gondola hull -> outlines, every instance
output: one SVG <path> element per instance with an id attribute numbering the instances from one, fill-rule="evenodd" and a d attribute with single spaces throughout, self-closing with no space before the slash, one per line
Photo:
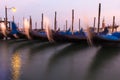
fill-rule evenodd
<path id="1" fill-rule="evenodd" d="M 92 39 L 93 43 L 96 45 L 120 45 L 120 39 L 118 40 L 111 39 L 103 37 L 98 35 L 94 35 Z"/>
<path id="2" fill-rule="evenodd" d="M 37 31 L 32 31 L 31 30 L 30 35 L 33 40 L 39 40 L 44 41 L 48 41 L 47 35 L 45 33 L 44 35 Z"/>
<path id="3" fill-rule="evenodd" d="M 9 39 L 28 39 L 26 35 L 22 32 L 17 32 L 19 33 L 16 33 L 17 38 L 13 35 L 15 34 L 8 33 L 10 34 L 7 34 L 7 37 L 11 38 Z"/>
<path id="4" fill-rule="evenodd" d="M 54 33 L 53 35 L 53 39 L 57 42 L 68 42 L 81 43 L 86 43 L 87 41 L 87 37 L 78 35 L 63 35 L 58 33 Z"/>
<path id="5" fill-rule="evenodd" d="M 4 36 L 1 32 L 0 34 L 0 39 L 3 39 L 4 37 Z"/>

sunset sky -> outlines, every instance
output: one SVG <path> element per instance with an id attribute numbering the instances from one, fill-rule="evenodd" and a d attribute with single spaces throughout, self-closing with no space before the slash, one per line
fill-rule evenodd
<path id="1" fill-rule="evenodd" d="M 63 28 L 63 27 L 65 24 L 65 20 L 68 20 L 68 26 L 71 26 L 71 17 L 72 9 L 76 10 L 75 11 L 75 27 L 77 30 L 78 26 L 78 20 L 80 17 L 81 21 L 81 26 L 84 27 L 85 27 L 85 24 L 87 24 L 91 26 L 93 25 L 93 18 L 96 17 L 97 19 L 98 9 L 98 4 L 101 3 L 102 9 L 101 16 L 101 20 L 102 20 L 104 16 L 106 24 L 107 25 L 112 23 L 112 17 L 115 16 L 116 16 L 116 24 L 120 24 L 120 0 L 0 0 L 0 17 L 4 18 L 4 6 L 7 5 L 9 7 L 16 7 L 17 11 L 14 13 L 9 10 L 8 11 L 8 19 L 11 20 L 12 20 L 12 15 L 16 16 L 15 17 L 15 21 L 20 23 L 22 27 L 22 21 L 23 17 L 28 18 L 31 14 L 33 21 L 33 27 L 35 22 L 39 23 L 38 24 L 38 28 L 40 25 L 41 17 L 41 13 L 44 13 L 44 17 L 45 15 L 49 20 L 52 29 L 53 25 L 54 19 L 54 12 L 57 11 L 57 26 Z M 97 27 L 97 22 L 96 25 Z"/>

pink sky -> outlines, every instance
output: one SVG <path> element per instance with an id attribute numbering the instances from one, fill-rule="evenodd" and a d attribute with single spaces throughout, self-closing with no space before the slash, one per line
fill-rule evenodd
<path id="1" fill-rule="evenodd" d="M 118 0 L 5 0 L 0 0 L 0 17 L 4 18 L 4 6 L 7 5 L 8 7 L 12 7 L 12 6 L 16 7 L 17 11 L 16 13 L 12 13 L 11 11 L 8 11 L 8 16 L 9 20 L 12 20 L 12 15 L 16 16 L 15 17 L 16 22 L 18 22 L 22 24 L 22 19 L 23 17 L 27 18 L 31 15 L 34 21 L 33 22 L 33 26 L 36 21 L 38 22 L 38 25 L 40 25 L 41 17 L 41 13 L 44 13 L 45 16 L 49 18 L 51 25 L 52 26 L 53 26 L 54 18 L 54 12 L 57 11 L 57 15 L 58 25 L 59 26 L 63 28 L 63 26 L 65 25 L 65 21 L 67 18 L 68 22 L 68 26 L 72 25 L 71 24 L 71 12 L 73 8 L 75 11 L 75 27 L 77 30 L 78 24 L 78 20 L 80 17 L 81 21 L 81 26 L 83 26 L 85 27 L 86 20 L 85 17 L 87 18 L 87 21 L 90 26 L 94 25 L 93 24 L 93 17 L 97 17 L 98 5 L 100 3 L 102 4 L 102 8 L 101 19 L 101 21 L 104 16 L 107 24 L 111 24 L 112 22 L 112 16 L 116 16 L 116 22 L 118 25 L 120 21 L 119 16 L 120 18 L 120 1 Z"/>

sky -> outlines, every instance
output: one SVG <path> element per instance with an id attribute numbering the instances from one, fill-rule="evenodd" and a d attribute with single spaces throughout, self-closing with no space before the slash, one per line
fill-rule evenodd
<path id="1" fill-rule="evenodd" d="M 101 4 L 101 22 L 104 16 L 106 25 L 111 24 L 112 24 L 112 20 L 113 16 L 116 16 L 116 24 L 120 24 L 120 0 L 0 0 L 0 17 L 3 18 L 4 18 L 5 13 L 4 8 L 6 4 L 8 8 L 13 7 L 13 6 L 16 7 L 17 11 L 14 13 L 10 10 L 8 10 L 8 20 L 12 20 L 12 19 L 13 14 L 15 17 L 15 22 L 20 24 L 20 27 L 22 27 L 23 21 L 23 17 L 25 18 L 29 18 L 29 16 L 32 16 L 33 23 L 33 27 L 35 26 L 35 22 L 37 22 L 38 26 L 36 27 L 40 28 L 41 23 L 41 14 L 44 13 L 44 16 L 48 18 L 51 28 L 53 28 L 54 20 L 54 16 L 55 10 L 57 13 L 57 26 L 63 29 L 64 29 L 66 19 L 67 21 L 68 19 L 68 27 L 72 26 L 71 25 L 72 10 L 73 8 L 75 12 L 74 25 L 75 29 L 78 29 L 78 22 L 80 17 L 81 23 L 81 27 L 85 28 L 87 26 L 85 25 L 93 26 L 93 20 L 95 16 L 97 19 L 98 14 L 98 6 L 100 2 Z M 97 20 L 96 21 L 96 28 L 97 26 Z"/>

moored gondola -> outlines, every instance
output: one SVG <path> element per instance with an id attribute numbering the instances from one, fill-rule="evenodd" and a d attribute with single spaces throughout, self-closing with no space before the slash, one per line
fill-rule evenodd
<path id="1" fill-rule="evenodd" d="M 36 31 L 34 30 L 30 32 L 30 35 L 33 40 L 39 40 L 44 41 L 48 41 L 47 35 L 45 31 L 45 30 Z"/>
<path id="2" fill-rule="evenodd" d="M 117 39 L 117 38 L 110 35 L 97 35 L 93 36 L 93 41 L 94 43 L 107 44 L 120 43 L 120 39 Z"/>
<path id="3" fill-rule="evenodd" d="M 105 45 L 119 45 L 120 43 L 120 33 L 119 32 L 115 32 L 111 34 L 104 34 L 106 35 L 102 34 L 101 35 L 99 34 L 93 35 L 92 39 L 94 43 L 94 44 Z"/>
<path id="4" fill-rule="evenodd" d="M 22 33 L 24 32 L 19 31 L 17 25 L 16 26 L 15 22 L 11 21 L 7 22 L 9 23 L 9 26 L 7 28 L 4 23 L 5 22 L 1 22 L 0 25 L 1 25 L 0 34 L 0 39 L 18 39 L 19 37 L 19 39 L 23 38 L 21 39 L 26 38 L 24 34 Z"/>
<path id="5" fill-rule="evenodd" d="M 87 42 L 87 37 L 86 33 L 81 30 L 81 31 L 74 32 L 72 35 L 72 31 L 71 33 L 69 29 L 68 31 L 64 32 L 62 31 L 58 31 L 53 34 L 53 39 L 57 42 L 69 42 L 80 43 Z"/>
<path id="6" fill-rule="evenodd" d="M 11 39 L 27 39 L 26 35 L 25 35 L 24 31 L 22 31 L 18 30 L 18 28 L 16 24 L 14 23 L 16 22 L 10 22 L 10 30 L 8 30 L 7 37 L 9 37 Z"/>

